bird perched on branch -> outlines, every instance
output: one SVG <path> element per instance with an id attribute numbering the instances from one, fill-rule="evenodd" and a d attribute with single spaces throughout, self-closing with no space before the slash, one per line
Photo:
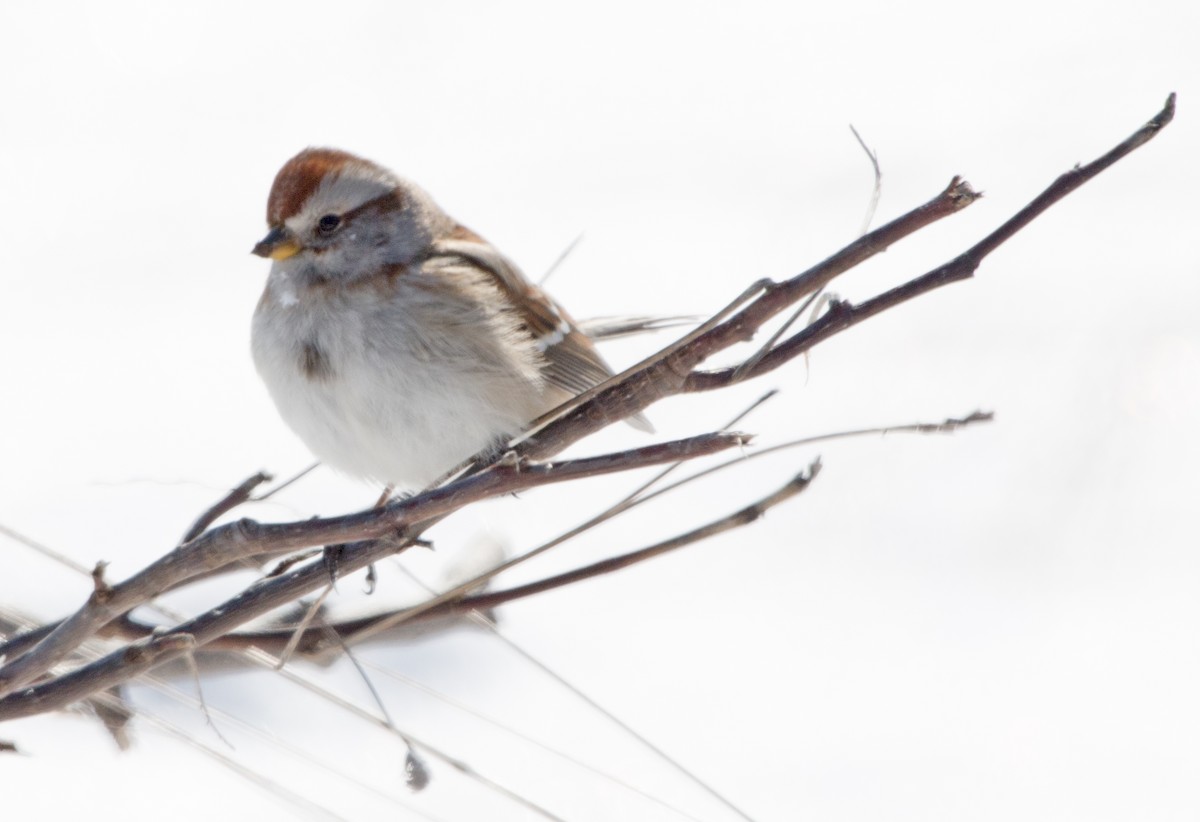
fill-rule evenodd
<path id="1" fill-rule="evenodd" d="M 252 251 L 274 261 L 252 324 L 253 359 L 282 417 L 322 462 L 358 477 L 407 488 L 421 488 L 477 452 L 498 445 L 545 412 L 612 376 L 590 339 L 563 310 L 493 246 L 443 212 L 423 190 L 374 163 L 337 149 L 309 148 L 289 160 L 277 174 L 267 202 L 268 233 Z M 640 415 L 629 422 L 649 429 Z"/>

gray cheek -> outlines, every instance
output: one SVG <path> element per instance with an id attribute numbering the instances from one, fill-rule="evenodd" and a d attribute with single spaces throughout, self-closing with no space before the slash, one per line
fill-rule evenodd
<path id="1" fill-rule="evenodd" d="M 328 254 L 330 267 L 338 272 L 336 276 L 349 280 L 357 280 L 375 275 L 396 261 L 395 256 L 388 244 L 382 239 L 372 242 L 357 241 Z"/>

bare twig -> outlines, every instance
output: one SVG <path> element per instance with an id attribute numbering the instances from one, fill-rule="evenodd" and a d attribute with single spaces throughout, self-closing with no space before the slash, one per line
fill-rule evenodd
<path id="1" fill-rule="evenodd" d="M 848 245 L 822 263 L 780 284 L 765 279 L 757 282 L 715 316 L 677 342 L 555 409 L 514 442 L 520 453 L 531 457 L 554 453 L 617 420 L 634 415 L 660 399 L 682 392 L 692 372 L 711 356 L 739 342 L 750 340 L 764 323 L 847 271 L 915 232 L 970 205 L 979 197 L 966 182 L 955 176 L 945 190 L 926 203 Z"/>
<path id="2" fill-rule="evenodd" d="M 278 666 L 281 668 L 288 663 L 297 646 L 328 596 L 333 591 L 334 587 L 331 582 L 323 589 L 321 593 L 305 610 L 304 616 L 293 631 L 291 636 L 280 655 Z M 321 630 L 325 630 L 323 624 Z"/>
<path id="3" fill-rule="evenodd" d="M 272 477 L 264 472 L 258 472 L 233 489 L 224 497 L 207 510 L 195 521 L 182 538 L 180 544 L 190 542 L 201 534 L 221 516 L 249 500 L 254 490 L 264 483 L 271 481 Z"/>
<path id="4" fill-rule="evenodd" d="M 256 502 L 266 500 L 285 489 L 306 476 L 319 466 L 320 462 L 315 462 L 293 475 L 284 481 L 272 487 L 259 496 L 252 500 Z"/>
<path id="5" fill-rule="evenodd" d="M 819 343 L 884 311 L 948 284 L 970 278 L 985 258 L 1057 202 L 1157 135 L 1174 117 L 1175 95 L 1171 94 L 1162 110 L 1135 133 L 1098 159 L 1064 173 L 1037 197 L 994 231 L 957 257 L 923 275 L 856 306 L 841 302 L 832 304 L 830 311 L 764 356 L 750 370 L 740 373 L 736 367 L 717 371 L 692 373 L 687 377 L 684 390 L 689 392 L 710 390 L 769 372 Z"/>
<path id="6" fill-rule="evenodd" d="M 185 633 L 178 632 L 154 637 L 133 643 L 89 665 L 58 677 L 48 683 L 22 691 L 16 699 L 5 699 L 2 720 L 15 719 L 59 709 L 112 686 L 136 677 L 169 660 L 191 651 L 196 645 L 194 638 Z"/>
<path id="7" fill-rule="evenodd" d="M 282 801 L 291 804 L 308 816 L 329 819 L 341 819 L 333 811 L 306 797 L 285 787 L 279 782 L 239 762 L 232 756 L 200 741 L 197 737 L 174 724 L 156 715 L 140 712 L 139 718 L 217 762 Z M 103 694 L 97 699 L 111 699 L 107 694 Z"/>
<path id="8" fill-rule="evenodd" d="M 672 315 L 670 316 L 630 316 L 589 318 L 578 322 L 579 328 L 590 337 L 596 340 L 610 340 L 683 326 L 697 324 L 702 321 L 703 317 L 691 315 Z"/>
<path id="9" fill-rule="evenodd" d="M 751 523 L 762 517 L 768 510 L 804 491 L 821 470 L 818 460 L 775 492 L 737 511 L 682 534 L 641 549 L 611 558 L 559 575 L 510 589 L 473 595 L 466 600 L 476 610 L 492 608 L 508 602 L 598 576 L 612 573 L 630 566 Z"/>
<path id="10" fill-rule="evenodd" d="M 71 570 L 90 575 L 91 571 L 87 566 L 64 554 L 34 539 L 12 529 L 4 524 L 0 524 L 0 534 L 41 554 Z"/>
<path id="11" fill-rule="evenodd" d="M 713 474 L 760 460 L 786 450 L 851 437 L 882 436 L 900 433 L 951 433 L 972 424 L 990 421 L 994 416 L 989 412 L 976 411 L 961 417 L 935 422 L 921 422 L 847 430 L 801 438 L 767 447 L 703 469 L 649 493 L 645 493 L 677 466 L 671 466 L 586 522 L 514 559 L 525 561 L 576 536 L 626 511 Z M 457 596 L 430 607 L 416 613 L 410 608 L 336 621 L 326 621 L 321 629 L 310 629 L 303 634 L 296 648 L 307 655 L 320 652 L 325 646 L 320 639 L 330 631 L 335 631 L 339 637 L 356 641 L 407 622 L 443 620 L 452 615 L 487 610 L 495 605 L 490 599 L 503 593 L 510 601 L 520 597 L 510 592 L 470 593 L 500 573 L 514 567 L 510 562 L 473 578 L 454 590 Z M 209 643 L 205 647 L 213 651 L 236 652 L 257 648 L 279 656 L 298 629 L 295 625 L 280 628 L 231 632 Z M 132 640 L 145 638 L 161 628 L 134 620 L 126 615 L 106 626 L 104 637 Z M 543 580 L 521 587 L 530 595 L 549 581 Z M 775 394 L 772 390 L 739 415 L 738 419 Z M 35 630 L 18 638 L 39 635 Z M 568 572 L 576 575 L 584 569 Z M 43 628 L 40 637 L 50 630 Z M 646 560 L 656 554 L 642 556 Z"/>
<path id="12" fill-rule="evenodd" d="M 563 263 L 575 250 L 584 238 L 584 234 L 580 233 L 569 243 L 547 269 L 537 283 L 538 287 L 543 286 L 560 267 Z"/>
<path id="13" fill-rule="evenodd" d="M 733 380 L 737 382 L 743 379 L 745 375 L 751 373 L 758 362 L 773 349 L 779 340 L 785 335 L 804 312 L 820 298 L 824 290 L 818 290 L 807 296 L 804 300 L 793 312 L 752 355 L 736 367 Z"/>
<path id="14" fill-rule="evenodd" d="M 274 658 L 258 649 L 247 652 L 247 658 L 265 668 L 275 671 L 289 681 L 319 696 L 352 716 L 365 721 L 394 735 L 407 745 L 418 749 L 459 772 L 467 778 L 541 816 L 556 820 L 560 818 L 525 797 L 489 778 L 439 748 L 400 729 L 383 716 L 377 716 L 331 691 L 287 668 L 278 669 Z"/>
<path id="15" fill-rule="evenodd" d="M 115 618 L 187 579 L 235 561 L 245 555 L 279 553 L 315 545 L 384 537 L 406 527 L 445 515 L 471 502 L 544 485 L 698 457 L 745 444 L 747 435 L 717 432 L 609 455 L 550 463 L 514 459 L 497 463 L 485 470 L 419 496 L 355 514 L 300 522 L 263 525 L 244 520 L 208 531 L 194 541 L 181 546 L 121 584 L 96 590 L 81 609 L 61 623 L 33 648 L 0 669 L 0 693 L 7 694 L 39 676 Z M 248 620 L 315 589 L 310 577 L 311 565 L 250 587 L 229 605 L 238 604 L 240 611 L 219 607 L 212 623 L 200 632 L 179 628 L 202 644 Z M 385 540 L 359 544 L 358 555 L 343 555 L 338 565 L 345 571 L 353 571 L 394 552 L 401 543 L 390 537 Z M 7 700 L 0 700 L 1 717 Z M 8 652 L 5 646 L 0 646 L 0 657 Z"/>
<path id="16" fill-rule="evenodd" d="M 866 154 L 871 163 L 873 171 L 873 178 L 872 195 L 861 226 L 860 235 L 866 234 L 873 220 L 881 196 L 882 184 L 882 173 L 877 153 L 869 148 L 855 127 L 851 124 L 850 129 L 858 143 Z"/>
<path id="17" fill-rule="evenodd" d="M 21 635 L 0 646 L 0 695 L 0 719 L 27 715 L 83 696 L 134 675 L 165 658 L 224 635 L 253 618 L 326 584 L 324 564 L 310 561 L 271 579 L 261 580 L 227 602 L 159 636 L 21 692 L 13 691 L 34 682 L 87 640 L 106 631 L 133 608 L 174 587 L 248 557 L 270 557 L 313 546 L 341 544 L 340 568 L 354 571 L 406 547 L 434 522 L 475 501 L 543 485 L 639 467 L 670 463 L 735 446 L 745 441 L 740 435 L 716 434 L 588 459 L 536 463 L 618 419 L 628 417 L 664 397 L 719 388 L 766 373 L 846 329 L 944 285 L 971 277 L 987 255 L 1072 191 L 1154 137 L 1173 118 L 1175 97 L 1171 94 L 1164 108 L 1141 129 L 1096 161 L 1067 172 L 999 228 L 944 265 L 858 305 L 837 301 L 810 325 L 775 344 L 753 362 L 714 371 L 697 370 L 714 354 L 754 337 L 764 324 L 830 283 L 836 277 L 899 240 L 971 204 L 980 196 L 958 177 L 932 200 L 855 241 L 823 262 L 784 282 L 759 281 L 706 323 L 662 351 L 557 409 L 512 443 L 512 451 L 497 463 L 482 458 L 455 479 L 410 499 L 346 516 L 265 525 L 247 519 L 207 530 L 125 581 L 110 586 L 97 573 L 95 589 L 82 608 L 43 635 L 33 646 Z"/>

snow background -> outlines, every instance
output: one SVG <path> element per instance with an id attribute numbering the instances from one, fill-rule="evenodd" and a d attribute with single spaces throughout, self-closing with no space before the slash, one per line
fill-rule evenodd
<path id="1" fill-rule="evenodd" d="M 514 583 L 639 546 L 745 504 L 821 454 L 826 468 L 811 490 L 757 525 L 625 572 L 511 605 L 500 612 L 503 632 L 706 779 L 755 819 L 1193 819 L 1199 811 L 1200 573 L 1196 517 L 1200 358 L 1197 216 L 1195 4 L 1008 3 L 1001 13 L 966 4 L 666 4 L 141 3 L 0 6 L 0 278 L 0 523 L 122 579 L 171 547 L 197 512 L 253 471 L 296 472 L 310 457 L 278 420 L 248 358 L 249 320 L 268 266 L 246 252 L 262 233 L 265 198 L 277 166 L 306 144 L 343 146 L 410 176 L 536 278 L 581 231 L 586 237 L 549 286 L 574 314 L 712 312 L 758 277 L 789 277 L 855 237 L 871 190 L 870 169 L 847 124 L 878 150 L 886 176 L 878 221 L 894 218 L 962 174 L 987 198 L 861 267 L 835 289 L 858 301 L 939 264 L 999 224 L 1064 170 L 1108 150 L 1180 92 L 1180 117 L 1162 136 L 1062 203 L 986 261 L 976 278 L 897 309 L 818 348 L 813 357 L 727 395 L 672 400 L 650 409 L 663 438 L 717 427 L 770 386 L 784 393 L 743 425 L 766 444 L 828 431 L 996 410 L 997 422 L 948 437 L 893 436 L 840 442 L 758 463 L 670 499 L 509 578 Z M 230 749 L 195 710 L 141 686 L 134 699 L 196 740 L 346 818 L 410 817 L 392 799 L 437 819 L 527 819 L 533 815 L 435 763 L 430 790 L 411 797 L 400 782 L 402 752 L 395 739 L 265 672 L 206 679 L 209 707 L 262 727 L 362 780 L 351 785 L 214 715 Z M 0 728 L 25 754 L 0 758 L 0 817 L 290 818 L 301 813 L 145 719 L 130 753 L 119 754 L 96 722 L 50 715 Z M 416 645 L 364 650 L 364 660 L 403 673 L 632 782 L 702 820 L 735 818 L 488 636 L 467 632 Z M 568 819 L 682 818 L 378 675 L 396 723 Z M 616 499 L 634 483 L 627 477 L 496 502 L 435 532 L 439 553 L 410 560 L 431 581 L 480 538 L 524 549 Z M 51 620 L 82 603 L 91 583 L 0 535 L 0 603 Z M 320 471 L 276 504 L 245 511 L 266 520 L 345 512 L 371 503 L 375 489 Z M 365 707 L 371 700 L 348 664 L 304 670 Z M 623 425 L 577 447 L 581 455 L 647 442 Z M 606 348 L 619 366 L 668 341 L 664 336 Z M 203 608 L 219 589 L 205 586 L 170 598 L 178 608 Z M 359 580 L 345 581 L 336 604 L 358 607 Z"/>

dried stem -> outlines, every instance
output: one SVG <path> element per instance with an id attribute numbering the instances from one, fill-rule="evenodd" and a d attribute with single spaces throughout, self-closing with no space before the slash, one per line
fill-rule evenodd
<path id="1" fill-rule="evenodd" d="M 572 581 L 625 568 L 663 553 L 659 544 L 617 557 L 615 563 L 604 561 L 514 589 L 474 594 L 488 580 L 513 566 L 512 561 L 494 568 L 419 606 L 333 622 L 327 621 L 319 628 L 307 629 L 295 644 L 296 649 L 306 654 L 319 653 L 330 646 L 326 640 L 332 630 L 343 640 L 357 642 L 408 622 L 452 621 L 458 615 L 487 611 L 501 604 L 557 587 Z M 843 438 L 902 433 L 951 433 L 969 425 L 992 420 L 991 413 L 976 411 L 959 418 L 950 418 L 934 423 L 914 423 L 840 431 L 803 438 L 760 449 L 732 460 L 712 465 L 648 494 L 642 493 L 667 473 L 663 471 L 654 479 L 603 512 L 557 538 L 515 558 L 524 561 L 630 509 L 710 475 L 787 450 Z M 287 656 L 287 647 L 300 633 L 299 626 L 288 625 L 282 628 L 232 632 L 205 645 L 208 651 L 233 652 L 257 648 L 278 656 Z M 132 619 L 127 615 L 107 626 L 106 635 L 132 640 L 149 636 L 160 628 Z M 666 541 L 677 548 L 700 540 L 674 543 L 678 538 Z M 773 395 L 772 391 L 753 404 L 759 404 Z M 725 530 L 704 533 L 704 538 Z M 742 516 L 738 511 L 726 519 Z"/>
<path id="2" fill-rule="evenodd" d="M 177 632 L 135 642 L 93 663 L 58 677 L 43 685 L 27 689 L 15 697 L 2 700 L 3 709 L 0 719 L 6 720 L 20 718 L 58 709 L 138 676 L 168 661 L 191 651 L 196 644 L 192 636 Z"/>
<path id="3" fill-rule="evenodd" d="M 515 588 L 475 595 L 462 602 L 464 606 L 469 601 L 472 610 L 486 610 L 508 602 L 598 576 L 608 574 L 751 523 L 759 519 L 770 509 L 792 498 L 805 490 L 820 471 L 820 460 L 811 463 L 806 472 L 797 475 L 775 492 L 737 511 L 682 534 L 641 549 L 601 561 L 572 571 Z"/>
<path id="4" fill-rule="evenodd" d="M 118 616 L 189 579 L 249 555 L 276 554 L 310 546 L 356 539 L 368 541 L 344 546 L 339 565 L 343 572 L 354 571 L 396 551 L 403 544 L 390 535 L 439 517 L 479 500 L 550 484 L 693 458 L 744 445 L 749 436 L 735 433 L 715 433 L 602 456 L 558 462 L 533 462 L 515 457 L 494 464 L 480 472 L 414 498 L 351 515 L 289 523 L 263 525 L 246 520 L 219 527 L 180 547 L 123 583 L 113 586 L 99 585 L 82 608 L 60 624 L 31 649 L 0 669 L 0 693 L 8 694 L 35 679 Z M 175 629 L 193 635 L 199 644 L 314 589 L 313 573 L 326 574 L 320 562 L 256 584 L 231 601 L 213 610 L 210 622 L 199 618 L 187 624 L 203 625 L 203 630 Z M 0 720 L 4 715 L 7 698 L 0 701 Z M 0 646 L 0 655 L 10 654 L 6 646 Z"/>
<path id="5" fill-rule="evenodd" d="M 253 491 L 264 483 L 271 481 L 272 477 L 266 473 L 260 472 L 250 477 L 203 513 L 190 527 L 181 540 L 181 544 L 189 542 L 198 537 L 214 523 L 218 518 L 251 499 Z"/>
<path id="6" fill-rule="evenodd" d="M 734 382 L 759 376 L 772 370 L 838 333 L 882 312 L 948 284 L 970 278 L 985 258 L 1057 202 L 1153 138 L 1174 118 L 1175 95 L 1171 94 L 1162 110 L 1135 133 L 1098 159 L 1063 174 L 1037 197 L 994 231 L 959 256 L 927 273 L 856 306 L 843 302 L 833 302 L 826 314 L 760 358 L 751 369 L 740 372 L 737 367 L 708 372 L 695 372 L 687 378 L 684 390 L 690 392 L 722 388 Z"/>
<path id="7" fill-rule="evenodd" d="M 59 624 L 0 644 L 0 720 L 50 709 L 84 697 L 143 672 L 169 658 L 228 634 L 245 622 L 324 586 L 329 579 L 323 562 L 311 561 L 254 584 L 223 604 L 162 634 L 129 646 L 70 673 L 36 682 L 92 637 L 121 631 L 128 612 L 166 591 L 249 558 L 271 557 L 314 546 L 339 544 L 339 569 L 348 573 L 406 548 L 436 521 L 480 500 L 553 483 L 690 459 L 744 444 L 746 438 L 735 434 L 713 434 L 587 459 L 538 463 L 614 421 L 628 417 L 666 396 L 717 389 L 769 372 L 825 340 L 880 313 L 950 283 L 970 278 L 988 255 L 1064 197 L 1157 135 L 1174 117 L 1174 94 L 1151 121 L 1097 160 L 1063 174 L 1024 208 L 965 252 L 925 274 L 855 306 L 834 300 L 822 317 L 741 365 L 709 372 L 697 369 L 716 353 L 753 338 L 765 323 L 826 286 L 836 277 L 906 237 L 970 205 L 980 196 L 959 178 L 925 204 L 867 234 L 809 270 L 783 282 L 760 281 L 694 331 L 644 361 L 560 407 L 512 443 L 500 460 L 481 458 L 451 480 L 407 500 L 344 516 L 265 525 L 248 519 L 206 530 L 218 517 L 246 501 L 259 480 L 253 477 L 203 514 L 189 531 L 186 542 L 124 582 L 109 586 L 97 570 L 95 590 L 79 610 Z"/>

